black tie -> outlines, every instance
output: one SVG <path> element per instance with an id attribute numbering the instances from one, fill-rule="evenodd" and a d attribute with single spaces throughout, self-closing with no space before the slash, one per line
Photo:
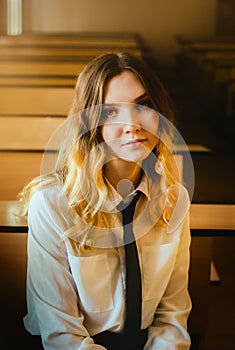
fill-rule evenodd
<path id="1" fill-rule="evenodd" d="M 132 202 L 128 205 L 124 204 L 123 202 L 119 204 L 118 208 L 122 213 L 124 236 L 125 255 L 126 263 L 126 317 L 125 321 L 124 332 L 128 337 L 132 343 L 137 340 L 140 331 L 141 323 L 141 315 L 142 295 L 141 278 L 139 262 L 136 244 L 135 239 L 133 232 L 133 219 L 136 203 L 140 195 L 139 190 L 133 197 Z"/>

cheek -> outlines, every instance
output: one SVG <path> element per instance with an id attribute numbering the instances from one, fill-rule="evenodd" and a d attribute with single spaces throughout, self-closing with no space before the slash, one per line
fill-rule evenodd
<path id="1" fill-rule="evenodd" d="M 113 140 L 119 137 L 120 132 L 118 127 L 114 125 L 103 125 L 101 129 L 101 132 L 104 142 L 109 142 L 107 141 Z"/>
<path id="2" fill-rule="evenodd" d="M 153 137 L 157 137 L 158 133 L 159 124 L 158 120 L 155 119 L 157 118 L 153 118 L 149 117 L 151 118 L 145 118 L 142 123 L 142 127 L 146 130 L 151 133 Z"/>

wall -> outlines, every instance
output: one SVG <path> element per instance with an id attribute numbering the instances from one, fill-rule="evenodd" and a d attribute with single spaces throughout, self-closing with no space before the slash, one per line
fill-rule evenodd
<path id="1" fill-rule="evenodd" d="M 178 47 L 174 37 L 176 33 L 193 34 L 213 34 L 215 30 L 216 14 L 216 0 L 146 0 L 142 1 L 132 0 L 122 0 L 116 1 L 104 0 L 23 0 L 24 22 L 24 31 L 121 31 L 131 31 L 140 33 L 143 37 L 152 53 L 158 60 L 164 63 L 171 62 Z"/>

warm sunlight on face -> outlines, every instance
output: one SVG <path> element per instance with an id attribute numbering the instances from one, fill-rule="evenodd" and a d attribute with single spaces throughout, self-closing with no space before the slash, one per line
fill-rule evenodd
<path id="1" fill-rule="evenodd" d="M 156 112 L 146 107 L 151 107 L 149 98 L 144 88 L 134 73 L 130 71 L 126 71 L 110 80 L 107 86 L 102 115 L 102 126 L 101 130 L 102 136 L 110 151 L 111 155 L 117 158 L 140 164 L 146 158 L 156 145 L 158 140 L 157 136 L 159 120 Z"/>

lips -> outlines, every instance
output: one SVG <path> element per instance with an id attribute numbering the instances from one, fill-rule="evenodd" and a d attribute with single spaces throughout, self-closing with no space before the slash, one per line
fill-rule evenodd
<path id="1" fill-rule="evenodd" d="M 145 139 L 134 139 L 132 140 L 131 140 L 123 144 L 123 146 L 135 144 L 143 143 L 143 142 L 147 140 Z"/>

